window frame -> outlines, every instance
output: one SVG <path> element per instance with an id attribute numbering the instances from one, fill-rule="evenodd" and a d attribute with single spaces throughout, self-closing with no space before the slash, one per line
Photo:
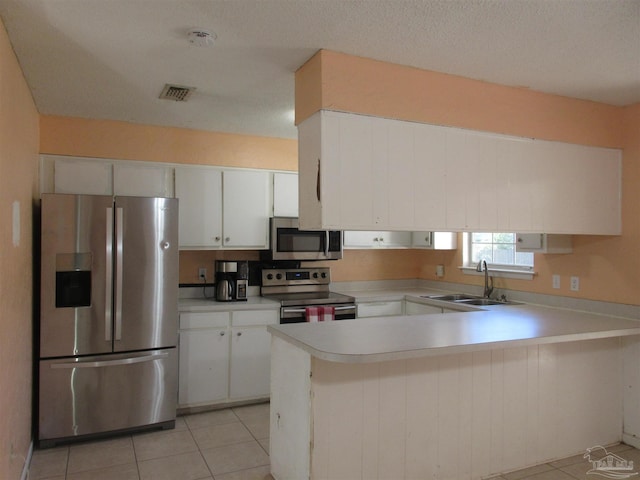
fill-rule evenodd
<path id="1" fill-rule="evenodd" d="M 536 275 L 535 268 L 535 262 L 533 266 L 486 263 L 489 274 L 495 277 L 522 279 L 531 280 Z M 484 272 L 476 272 L 477 264 L 472 261 L 472 233 L 501 233 L 499 232 L 463 232 L 463 264 L 460 268 L 464 274 L 471 275 L 484 275 Z"/>

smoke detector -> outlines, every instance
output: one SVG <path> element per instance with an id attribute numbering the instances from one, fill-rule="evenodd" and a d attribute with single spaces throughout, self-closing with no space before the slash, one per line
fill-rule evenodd
<path id="1" fill-rule="evenodd" d="M 196 28 L 189 31 L 188 34 L 188 38 L 189 42 L 195 46 L 202 47 L 209 47 L 213 46 L 217 37 L 215 33 L 205 29 Z"/>
<path id="2" fill-rule="evenodd" d="M 184 102 L 187 100 L 196 88 L 192 87 L 177 85 L 165 84 L 165 85 L 159 97 L 160 99 L 164 99 Z"/>

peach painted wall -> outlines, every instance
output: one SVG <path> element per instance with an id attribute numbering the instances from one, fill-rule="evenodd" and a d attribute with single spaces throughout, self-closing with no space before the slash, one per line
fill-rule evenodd
<path id="1" fill-rule="evenodd" d="M 0 224 L 4 226 L 0 230 L 0 297 L 1 301 L 0 322 L 0 478 L 19 479 L 29 451 L 31 439 L 32 362 L 33 254 L 32 229 L 34 200 L 38 195 L 38 115 L 29 90 L 7 36 L 4 26 L 0 23 L 0 136 Z M 12 228 L 13 204 L 19 202 L 19 241 L 15 241 Z"/>
<path id="2" fill-rule="evenodd" d="M 512 135 L 623 149 L 623 235 L 616 237 L 594 236 L 573 236 L 574 253 L 569 255 L 535 255 L 537 275 L 532 282 L 497 278 L 496 285 L 503 288 L 640 305 L 640 151 L 640 105 L 623 108 L 536 92 L 523 88 L 514 88 L 322 50 L 296 72 L 296 124 L 321 108 L 361 113 Z M 419 278 L 435 280 L 436 264 L 445 264 L 445 281 L 479 285 L 481 278 L 462 274 L 458 267 L 462 264 L 462 250 L 454 252 L 417 251 L 412 258 L 418 264 Z M 358 265 L 357 269 L 340 269 L 340 275 L 350 280 L 365 280 L 371 271 Z M 580 292 L 569 291 L 569 278 L 575 275 L 580 276 Z M 561 275 L 561 289 L 552 289 L 552 274 Z"/>
<path id="3" fill-rule="evenodd" d="M 293 140 L 165 127 L 142 125 L 117 121 L 88 119 L 42 115 L 40 121 L 41 130 L 40 153 L 88 157 L 175 163 L 227 166 L 233 167 L 275 169 L 297 171 L 297 141 Z"/>
<path id="4" fill-rule="evenodd" d="M 322 49 L 296 72 L 296 125 L 319 109 L 354 112 L 378 116 L 512 135 L 607 147 L 620 147 L 622 139 L 622 117 L 620 108 L 603 104 L 536 92 L 523 88 L 508 87 L 481 81 L 348 55 Z"/>

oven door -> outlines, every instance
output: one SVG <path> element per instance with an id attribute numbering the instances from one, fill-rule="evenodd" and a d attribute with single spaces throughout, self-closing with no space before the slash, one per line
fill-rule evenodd
<path id="1" fill-rule="evenodd" d="M 292 323 L 302 323 L 306 322 L 306 311 L 305 306 L 287 306 L 285 307 L 281 307 L 280 322 L 281 324 Z M 324 306 L 333 306 L 335 310 L 335 320 L 341 320 L 356 319 L 356 304 L 329 304 Z"/>

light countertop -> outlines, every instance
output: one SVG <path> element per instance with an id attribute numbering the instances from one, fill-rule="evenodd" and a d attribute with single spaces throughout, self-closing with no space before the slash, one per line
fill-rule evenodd
<path id="1" fill-rule="evenodd" d="M 266 310 L 268 309 L 279 310 L 281 303 L 258 296 L 249 296 L 247 301 L 231 302 L 219 302 L 214 299 L 196 298 L 185 298 L 179 300 L 179 312 L 209 312 L 220 311 L 243 310 Z"/>
<path id="2" fill-rule="evenodd" d="M 324 360 L 346 363 L 365 363 L 414 358 L 435 355 L 459 353 L 491 349 L 634 335 L 640 334 L 640 322 L 629 319 L 547 307 L 526 305 L 499 306 L 490 310 L 405 316 L 367 318 L 332 322 L 274 325 L 267 327 L 271 333 L 305 350 L 313 356 Z M 413 299 L 408 295 L 400 298 Z"/>

